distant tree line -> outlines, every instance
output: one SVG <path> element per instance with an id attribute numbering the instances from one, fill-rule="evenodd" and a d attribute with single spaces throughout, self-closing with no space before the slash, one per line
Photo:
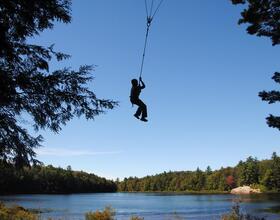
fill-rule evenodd
<path id="1" fill-rule="evenodd" d="M 16 166 L 5 161 L 0 161 L 0 194 L 17 193 L 82 193 L 111 192 L 122 191 L 133 192 L 137 191 L 141 192 L 154 191 L 179 191 L 177 192 L 200 191 L 228 191 L 238 186 L 249 185 L 259 188 L 263 191 L 271 191 L 280 192 L 280 157 L 274 152 L 270 160 L 258 160 L 257 158 L 249 157 L 244 161 L 240 161 L 235 167 L 222 168 L 214 171 L 208 166 L 204 172 L 198 168 L 194 171 L 166 172 L 152 176 L 147 176 L 143 178 L 132 177 L 126 178 L 122 181 L 112 181 L 81 171 L 73 171 L 69 165 L 66 169 L 60 168 L 56 168 L 52 166 L 36 165 L 19 169 Z"/>
<path id="2" fill-rule="evenodd" d="M 39 166 L 25 167 L 22 169 L 17 169 L 14 165 L 1 161 L 0 164 L 0 194 L 17 193 L 72 193 L 115 192 L 117 189 L 117 185 L 112 181 L 97 176 L 93 174 L 89 174 L 85 172 L 79 171 L 73 171 L 69 165 L 66 170 L 61 168 L 56 168 L 50 165 L 46 166 L 41 165 Z"/>
<path id="3" fill-rule="evenodd" d="M 138 191 L 142 192 L 147 191 L 228 191 L 238 186 L 249 185 L 259 188 L 264 191 L 280 191 L 280 157 L 274 152 L 270 160 L 264 160 L 260 161 L 256 158 L 250 157 L 245 160 L 247 161 L 240 161 L 237 166 L 233 167 L 222 168 L 218 170 L 212 171 L 209 165 L 205 171 L 200 170 L 198 167 L 196 171 L 166 172 L 152 176 L 147 176 L 143 178 L 132 177 L 126 178 L 122 181 L 117 181 L 119 191 Z"/>

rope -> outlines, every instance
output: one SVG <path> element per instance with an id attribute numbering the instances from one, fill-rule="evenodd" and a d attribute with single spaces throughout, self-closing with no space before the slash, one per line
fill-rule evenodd
<path id="1" fill-rule="evenodd" d="M 150 10 L 150 15 L 149 16 L 153 15 L 152 14 L 153 8 L 154 0 L 152 0 Z"/>
<path id="2" fill-rule="evenodd" d="M 145 4 L 146 14 L 147 18 L 149 15 L 148 13 L 147 0 L 145 0 Z"/>
<path id="3" fill-rule="evenodd" d="M 147 18 L 147 21 L 146 26 L 147 24 L 145 39 L 144 47 L 143 52 L 141 65 L 139 78 L 142 77 L 143 70 L 145 58 L 146 51 L 148 38 L 149 34 L 150 27 L 152 23 L 152 21 L 158 11 L 160 7 L 163 2 L 163 0 L 161 0 L 156 9 L 154 12 L 152 11 L 154 2 L 154 0 L 152 0 L 150 11 L 149 15 L 148 12 L 147 0 L 145 0 L 145 6 Z"/>
<path id="4" fill-rule="evenodd" d="M 163 0 L 161 0 L 161 1 L 158 5 L 158 6 L 155 11 L 153 15 L 152 16 L 152 20 L 158 11 L 160 7 L 163 2 Z"/>
<path id="5" fill-rule="evenodd" d="M 145 57 L 146 50 L 148 37 L 149 32 L 150 28 L 150 24 L 152 23 L 148 24 L 148 20 L 147 22 L 147 26 L 145 39 L 144 48 L 143 52 L 141 66 L 139 79 L 142 75 L 143 69 Z"/>

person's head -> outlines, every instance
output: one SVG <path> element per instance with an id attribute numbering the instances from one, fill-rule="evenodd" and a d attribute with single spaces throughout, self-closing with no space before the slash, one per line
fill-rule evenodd
<path id="1" fill-rule="evenodd" d="M 137 79 L 133 79 L 131 80 L 132 86 L 136 87 L 134 86 L 138 86 L 138 80 Z"/>

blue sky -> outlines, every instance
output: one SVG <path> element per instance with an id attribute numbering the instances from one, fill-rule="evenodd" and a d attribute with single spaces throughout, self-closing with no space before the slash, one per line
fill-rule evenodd
<path id="1" fill-rule="evenodd" d="M 214 170 L 224 166 L 232 166 L 251 155 L 261 159 L 270 157 L 273 151 L 279 152 L 280 132 L 267 126 L 264 118 L 270 113 L 279 113 L 278 105 L 269 105 L 261 101 L 257 95 L 260 90 L 278 88 L 271 79 L 272 73 L 280 69 L 279 54 L 279 47 L 272 47 L 269 39 L 246 35 L 245 26 L 238 26 L 237 23 L 242 7 L 232 6 L 228 0 L 207 1 L 165 0 L 153 23 L 149 39 L 143 77 L 147 87 L 140 96 L 148 105 L 149 123 L 144 123 L 136 120 L 133 116 L 134 110 L 129 102 L 130 80 L 138 75 L 141 59 L 145 30 L 145 13 L 144 0 L 73 0 L 72 14 L 73 20 L 71 24 L 57 24 L 53 30 L 43 32 L 40 36 L 32 40 L 43 45 L 55 44 L 55 48 L 72 55 L 72 59 L 59 64 L 53 63 L 52 69 L 67 66 L 77 68 L 82 64 L 97 64 L 94 74 L 95 80 L 89 85 L 99 97 L 110 98 L 120 101 L 120 106 L 104 115 L 98 117 L 93 121 L 87 121 L 83 118 L 71 120 L 58 135 L 47 131 L 39 131 L 45 138 L 44 147 L 38 150 L 38 158 L 47 164 L 64 167 L 71 165 L 74 170 L 83 170 L 110 178 L 149 175 L 171 170 L 193 170 L 199 167 L 204 170 L 209 164 Z"/>

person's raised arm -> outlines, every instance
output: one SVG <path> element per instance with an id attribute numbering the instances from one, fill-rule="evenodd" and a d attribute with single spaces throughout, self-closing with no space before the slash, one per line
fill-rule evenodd
<path id="1" fill-rule="evenodd" d="M 141 77 L 139 78 L 140 84 L 141 89 L 144 89 L 146 87 L 144 82 L 143 82 Z"/>

